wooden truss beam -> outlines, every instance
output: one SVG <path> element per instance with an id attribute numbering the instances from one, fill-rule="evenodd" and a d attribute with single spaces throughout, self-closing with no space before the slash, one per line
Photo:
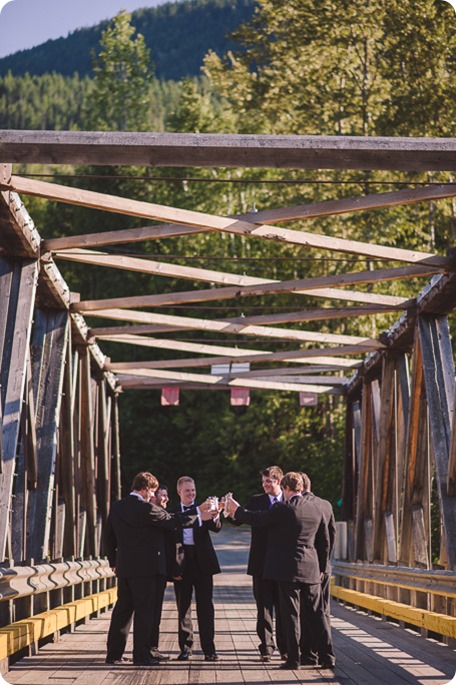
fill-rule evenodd
<path id="1" fill-rule="evenodd" d="M 213 374 L 209 374 L 166 371 L 151 369 L 132 369 L 125 375 L 134 376 L 138 376 L 142 378 L 149 378 L 160 381 L 164 384 L 171 381 L 180 382 L 193 382 L 202 383 L 210 386 L 220 384 L 226 385 L 230 387 L 243 387 L 255 389 L 269 389 L 285 391 L 321 393 L 331 393 L 339 394 L 340 388 L 329 387 L 326 385 L 318 385 L 314 384 L 265 379 L 242 378 Z"/>
<path id="2" fill-rule="evenodd" d="M 456 184 L 442 184 L 434 186 L 427 186 L 378 194 L 374 194 L 350 198 L 346 198 L 305 205 L 265 210 L 252 214 L 242 215 L 243 219 L 257 224 L 261 223 L 268 224 L 276 222 L 284 222 L 300 220 L 305 220 L 348 213 L 354 213 L 398 206 L 413 204 L 425 201 L 434 201 L 456 196 Z"/>
<path id="3" fill-rule="evenodd" d="M 244 350 L 245 354 L 229 355 L 200 358 L 177 359 L 142 362 L 134 362 L 108 363 L 109 370 L 116 371 L 121 369 L 138 368 L 138 363 L 142 368 L 155 369 L 190 368 L 202 367 L 220 364 L 245 362 L 254 363 L 286 362 L 301 363 L 311 363 L 338 366 L 342 368 L 353 368 L 362 365 L 362 361 L 355 361 L 348 359 L 337 359 L 346 355 L 364 354 L 371 349 L 360 345 L 346 345 L 329 348 L 321 349 L 294 350 L 279 352 L 259 352 L 255 350 Z"/>
<path id="4" fill-rule="evenodd" d="M 383 347 L 380 341 L 358 336 L 353 336 L 288 329 L 232 323 L 216 320 L 201 319 L 194 317 L 183 317 L 138 311 L 115 309 L 109 310 L 99 310 L 89 314 L 97 317 L 142 323 L 171 325 L 182 330 L 204 330 L 217 332 L 225 334 L 240 334 L 248 336 L 263 336 L 269 338 L 300 341 L 305 342 L 317 342 L 321 344 L 360 344 L 373 350 Z"/>
<path id="5" fill-rule="evenodd" d="M 350 198 L 346 198 L 299 206 L 273 209 L 233 217 L 255 224 L 269 224 L 277 222 L 293 221 L 351 213 L 411 204 L 427 201 L 433 201 L 456 196 L 456 184 L 443 184 L 435 186 L 429 186 Z M 188 235 L 209 230 L 207 229 L 192 228 L 176 224 L 162 224 L 162 225 L 68 236 L 45 240 L 42 247 L 43 251 L 54 251 L 77 247 L 82 248 L 99 247 L 107 245 L 114 245 Z"/>
<path id="6" fill-rule="evenodd" d="M 306 321 L 324 320 L 324 321 L 342 318 L 367 316 L 382 313 L 397 311 L 397 307 L 390 308 L 383 306 L 376 307 L 370 306 L 327 308 L 305 311 L 272 313 L 272 314 L 221 319 L 225 323 L 259 324 L 298 323 Z M 108 339 L 114 342 L 119 335 L 121 339 L 126 335 L 146 335 L 179 330 L 174 326 L 149 325 L 99 327 L 91 329 L 91 334 L 99 339 Z M 97 301 L 116 308 L 119 303 L 124 304 L 127 299 L 137 300 L 147 296 L 141 296 L 137 298 L 118 298 L 114 300 Z"/>
<path id="7" fill-rule="evenodd" d="M 107 300 L 100 300 L 77 302 L 73 302 L 71 306 L 73 312 L 87 312 L 109 308 L 156 307 L 199 302 L 208 302 L 242 297 L 244 285 L 237 287 L 213 288 L 188 291 L 180 291 L 155 295 L 149 295 L 126 298 L 111 298 Z M 311 287 L 297 290 L 293 290 L 294 294 L 364 303 L 378 307 L 384 307 L 385 311 L 406 308 L 414 304 L 414 300 L 402 297 L 343 289 L 323 287 L 324 283 L 319 279 L 310 282 Z M 218 273 L 218 279 L 211 282 L 224 283 L 229 279 L 240 280 L 253 286 L 259 285 L 270 286 L 281 282 L 232 274 Z M 375 278 L 371 272 L 357 272 L 356 278 L 358 282 L 364 278 Z M 396 275 L 404 278 L 404 271 L 390 271 L 390 276 Z M 268 294 L 272 291 L 264 289 L 260 294 Z M 147 260 L 138 260 L 145 265 Z M 295 280 L 287 283 L 297 284 Z M 345 278 L 349 278 L 350 274 L 345 274 Z M 212 272 L 216 278 L 217 272 Z M 251 294 L 246 289 L 245 293 Z M 358 274 L 364 273 L 364 277 Z M 305 283 L 309 283 L 307 278 Z"/>
<path id="8" fill-rule="evenodd" d="M 220 217 L 210 214 L 139 201 L 71 187 L 13 176 L 10 184 L 0 185 L 4 189 L 63 202 L 80 206 L 172 223 L 177 223 L 211 230 L 261 238 L 339 252 L 362 255 L 374 258 L 420 264 L 425 264 L 446 269 L 451 268 L 452 260 L 435 254 L 365 243 L 265 225 L 259 225 L 226 217 Z"/>
<path id="9" fill-rule="evenodd" d="M 331 290 L 331 297 L 339 294 L 339 290 L 334 290 L 334 286 L 359 285 L 433 275 L 442 269 L 431 266 L 412 265 L 349 273 L 345 273 L 288 281 L 271 281 L 228 273 L 169 264 L 131 257 L 81 250 L 58 252 L 57 257 L 70 261 L 158 275 L 169 276 L 214 282 L 235 283 L 237 287 L 178 293 L 174 295 L 144 296 L 138 301 L 147 306 L 174 304 L 181 302 L 232 299 L 236 297 L 254 296 L 279 293 L 314 294 L 313 290 L 326 291 Z M 374 304 L 410 305 L 411 301 L 404 298 L 383 301 L 381 295 L 370 295 L 377 299 Z M 99 304 L 86 305 L 79 302 L 72 305 L 73 311 L 95 311 Z M 349 297 L 357 298 L 358 293 L 350 293 Z"/>
<path id="10" fill-rule="evenodd" d="M 264 135 L 235 134 L 92 132 L 58 131 L 23 131 L 5 130 L 0 132 L 0 158 L 6 162 L 55 164 L 134 165 L 206 167 L 255 167 L 321 169 L 379 169 L 416 171 L 427 170 L 456 170 L 456 141 L 450 138 L 412 138 L 388 137 Z"/>
<path id="11" fill-rule="evenodd" d="M 259 355 L 264 355 L 271 354 L 271 352 L 251 349 L 244 349 L 236 347 L 222 346 L 187 342 L 182 340 L 160 339 L 143 336 L 131 335 L 126 335 L 122 336 L 104 336 L 103 339 L 108 341 L 139 346 L 200 354 L 225 356 L 235 358 L 241 363 L 244 361 L 243 357 L 254 354 Z M 349 360 L 339 360 L 335 359 L 331 361 L 331 367 L 328 363 L 328 359 L 326 359 L 323 369 L 325 371 L 340 367 L 340 361 L 346 362 Z M 306 359 L 301 361 L 297 358 L 296 363 L 303 363 L 320 364 L 320 360 L 315 361 Z M 144 369 L 144 362 L 134 362 L 132 368 L 137 364 Z M 352 368 L 358 364 L 351 362 L 343 365 Z M 292 373 L 293 371 L 288 368 L 282 369 L 281 373 Z M 301 368 L 298 373 L 305 373 Z M 276 368 L 276 375 L 280 371 Z"/>

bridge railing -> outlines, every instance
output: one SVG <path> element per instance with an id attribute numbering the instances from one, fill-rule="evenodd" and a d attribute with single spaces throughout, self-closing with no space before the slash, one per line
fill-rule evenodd
<path id="1" fill-rule="evenodd" d="M 452 646 L 456 646 L 456 574 L 451 571 L 414 568 L 373 564 L 345 562 L 337 559 L 333 565 L 333 583 L 332 592 L 333 596 L 344 602 L 397 621 L 401 626 L 413 626 L 419 629 L 422 635 L 426 637 L 432 634 Z"/>
<path id="2" fill-rule="evenodd" d="M 99 615 L 102 610 L 112 605 L 116 597 L 115 576 L 106 559 L 76 559 L 72 559 L 34 565 L 33 560 L 27 564 L 12 567 L 0 566 L 0 672 L 7 670 L 9 658 L 15 660 L 29 653 L 35 653 L 39 646 L 46 641 L 57 639 L 61 631 L 72 631 L 76 625 L 92 616 Z"/>

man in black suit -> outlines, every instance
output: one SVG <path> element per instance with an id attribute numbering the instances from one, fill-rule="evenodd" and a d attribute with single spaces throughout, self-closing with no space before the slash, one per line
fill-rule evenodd
<path id="1" fill-rule="evenodd" d="M 156 666 L 160 659 L 153 658 L 149 653 L 151 624 L 153 618 L 158 584 L 165 571 L 163 529 L 173 530 L 182 525 L 192 525 L 199 517 L 195 507 L 186 514 L 172 515 L 149 501 L 158 486 L 158 480 L 150 472 L 140 472 L 133 480 L 131 493 L 126 497 L 113 503 L 104 530 L 105 549 L 111 566 L 117 575 L 118 595 L 112 614 L 107 643 L 106 663 L 113 664 L 123 661 L 123 656 L 132 618 L 134 613 L 133 642 L 133 661 L 135 665 Z M 211 518 L 211 514 L 201 513 L 202 518 Z"/>
<path id="2" fill-rule="evenodd" d="M 288 659 L 280 668 L 285 669 L 300 669 L 300 649 L 301 615 L 305 613 L 321 650 L 325 667 L 330 665 L 326 663 L 325 620 L 321 600 L 321 576 L 326 566 L 329 553 L 329 537 L 320 502 L 312 495 L 302 496 L 303 484 L 301 475 L 292 471 L 283 477 L 281 484 L 286 503 L 275 504 L 268 512 L 252 512 L 241 508 L 232 498 L 228 498 L 225 506 L 228 515 L 234 515 L 235 520 L 255 526 L 265 526 L 270 528 L 263 577 L 278 581 L 280 606 L 286 639 Z"/>
<path id="3" fill-rule="evenodd" d="M 212 520 L 194 524 L 192 528 L 177 531 L 179 543 L 178 553 L 183 551 L 180 578 L 175 580 L 174 584 L 176 600 L 178 611 L 178 636 L 180 652 L 177 660 L 186 661 L 191 657 L 194 640 L 191 605 L 193 590 L 195 590 L 196 609 L 201 647 L 205 655 L 205 661 L 218 661 L 214 640 L 215 627 L 214 623 L 213 588 L 213 575 L 220 572 L 220 566 L 208 531 L 219 532 L 221 525 L 220 518 L 217 511 L 217 516 Z M 181 502 L 175 512 L 183 512 L 189 507 L 193 507 L 196 496 L 196 488 L 194 480 L 190 477 L 184 476 L 177 480 L 177 491 Z"/>
<path id="4" fill-rule="evenodd" d="M 155 600 L 155 609 L 152 619 L 152 627 L 150 641 L 150 655 L 161 660 L 167 660 L 170 658 L 164 655 L 159 649 L 159 631 L 161 619 L 164 595 L 166 588 L 167 580 L 171 580 L 173 575 L 176 571 L 175 566 L 176 562 L 175 555 L 175 546 L 174 539 L 175 531 L 168 531 L 164 530 L 165 550 L 165 555 L 166 575 L 160 576 L 157 585 L 157 592 Z M 168 487 L 160 482 L 151 501 L 158 506 L 166 510 L 169 499 L 168 491 Z"/>
<path id="5" fill-rule="evenodd" d="M 276 639 L 277 647 L 282 657 L 286 658 L 286 642 L 282 627 L 281 614 L 279 608 L 279 590 L 277 581 L 264 577 L 264 570 L 269 531 L 268 528 L 253 527 L 252 531 L 247 573 L 252 576 L 252 587 L 257 609 L 257 617 L 256 630 L 260 641 L 259 648 L 261 661 L 269 662 L 275 649 L 273 626 L 275 615 L 276 629 Z M 268 511 L 275 503 L 283 501 L 283 495 L 280 485 L 283 474 L 282 469 L 275 464 L 261 471 L 263 493 L 251 496 L 247 501 L 245 508 L 250 511 Z"/>
<path id="6" fill-rule="evenodd" d="M 331 561 L 335 544 L 336 532 L 336 527 L 334 514 L 332 506 L 329 501 L 316 497 L 320 503 L 328 530 L 330 545 L 329 554 L 327 564 L 322 576 L 321 584 L 323 609 L 325 617 L 327 634 L 325 640 L 329 646 L 326 650 L 326 662 L 330 663 L 335 661 L 332 643 L 331 632 L 330 609 L 330 595 Z M 301 661 L 304 661 L 310 665 L 318 665 L 319 655 L 319 646 L 314 641 L 308 622 L 304 620 L 301 626 Z M 305 496 L 311 492 L 311 482 L 309 477 L 305 473 L 301 473 L 303 480 L 303 495 Z"/>

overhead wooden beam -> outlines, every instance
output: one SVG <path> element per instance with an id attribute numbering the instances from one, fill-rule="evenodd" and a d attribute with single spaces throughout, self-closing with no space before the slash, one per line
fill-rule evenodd
<path id="1" fill-rule="evenodd" d="M 390 307 L 383 305 L 374 306 L 366 305 L 364 306 L 348 306 L 336 308 L 322 308 L 311 310 L 306 310 L 291 312 L 275 312 L 270 314 L 228 318 L 223 321 L 235 323 L 256 324 L 298 323 L 308 321 L 326 321 L 334 319 L 369 316 L 377 314 L 383 314 L 395 311 L 402 311 L 404 307 L 394 306 Z"/>
<path id="2" fill-rule="evenodd" d="M 161 390 L 164 385 L 177 387 L 181 390 L 200 390 L 207 391 L 210 386 L 210 392 L 219 391 L 230 391 L 233 386 L 228 384 L 224 384 L 220 383 L 216 385 L 210 385 L 196 382 L 164 380 L 150 378 L 146 378 L 139 376 L 119 375 L 119 388 L 126 390 L 134 389 Z M 325 394 L 337 395 L 341 395 L 345 394 L 344 388 L 339 387 L 324 390 Z M 300 390 L 300 392 L 309 392 L 306 390 Z M 263 387 L 259 389 L 269 389 Z M 244 387 L 243 383 L 240 387 Z M 276 390 L 278 388 L 271 388 Z"/>
<path id="3" fill-rule="evenodd" d="M 374 194 L 350 198 L 346 198 L 305 205 L 273 209 L 243 215 L 242 219 L 258 224 L 262 223 L 267 224 L 277 222 L 284 222 L 366 211 L 383 208 L 413 204 L 425 201 L 434 201 L 456 196 L 456 184 L 443 184 L 432 186 L 427 186 L 378 194 Z"/>
<path id="4" fill-rule="evenodd" d="M 147 347 L 185 352 L 192 352 L 196 354 L 215 354 L 219 355 L 214 363 L 225 363 L 224 356 L 229 357 L 231 361 L 243 362 L 245 357 L 255 355 L 260 359 L 262 355 L 266 357 L 273 353 L 268 350 L 258 350 L 218 345 L 205 345 L 201 343 L 193 343 L 182 340 L 171 340 L 164 338 L 151 338 L 143 336 L 125 334 L 121 336 L 103 336 L 103 340 Z M 355 368 L 361 362 L 353 362 L 347 359 L 332 359 L 328 357 L 319 357 L 310 361 L 307 358 L 303 361 L 296 359 L 296 363 L 311 364 L 324 364 L 331 369 L 339 367 L 348 368 Z M 185 365 L 206 366 L 210 365 L 211 361 L 205 362 L 201 359 L 184 359 Z M 164 368 L 173 368 L 180 365 L 180 360 L 164 361 Z M 141 362 L 141 367 L 146 363 L 146 368 L 160 368 L 161 362 Z M 131 368 L 135 367 L 137 363 L 133 361 Z M 153 366 L 147 367 L 147 363 Z"/>
<path id="5" fill-rule="evenodd" d="M 123 335 L 112 336 L 106 335 L 101 338 L 107 341 L 153 348 L 160 349 L 165 349 L 183 352 L 188 352 L 198 354 L 202 354 L 223 355 L 235 357 L 237 356 L 241 357 L 248 353 L 250 354 L 254 352 L 259 355 L 268 353 L 261 350 L 247 350 L 237 347 L 187 342 L 184 340 L 174 340 L 162 338 L 152 338 L 147 336 L 131 335 L 127 333 Z"/>
<path id="6" fill-rule="evenodd" d="M 220 217 L 200 212 L 139 201 L 51 183 L 13 176 L 10 184 L 0 184 L 1 188 L 80 206 L 172 223 L 177 223 L 245 236 L 249 235 L 260 238 L 339 252 L 362 255 L 374 258 L 431 265 L 446 269 L 452 267 L 452 260 L 433 254 L 343 239 L 330 236 L 325 236 L 265 225 L 257 226 L 248 222 L 225 217 Z"/>
<path id="7" fill-rule="evenodd" d="M 378 169 L 418 171 L 427 170 L 456 171 L 456 141 L 451 138 L 417 138 L 350 136 L 319 136 L 177 133 L 86 132 L 78 131 L 24 131 L 0 130 L 0 160 L 16 163 L 173 166 L 182 167 L 254 167 L 320 169 Z"/>
<path id="8" fill-rule="evenodd" d="M 238 298 L 239 288 L 228 288 L 206 289 L 166 293 L 155 295 L 136 296 L 129 298 L 112 298 L 108 299 L 78 302 L 73 302 L 71 306 L 74 312 L 86 312 L 109 308 L 153 307 L 168 306 L 178 304 L 224 300 Z M 377 307 L 404 309 L 413 305 L 414 300 L 402 297 L 344 289 L 328 288 L 320 288 L 316 290 L 300 290 L 293 293 L 299 295 L 309 295 L 313 297 L 318 297 L 348 301 L 364 302 Z M 267 281 L 261 278 L 267 283 L 277 283 L 277 281 Z"/>
<path id="9" fill-rule="evenodd" d="M 288 281 L 269 281 L 262 279 L 262 283 L 247 285 L 253 280 L 260 280 L 246 276 L 160 263 L 138 258 L 81 250 L 57 252 L 56 256 L 70 261 L 133 271 L 200 280 L 213 281 L 218 278 L 224 282 L 234 282 L 240 287 L 216 290 L 212 289 L 199 295 L 197 290 L 193 295 L 186 294 L 175 303 L 203 296 L 205 302 L 209 299 L 223 299 L 236 297 L 255 296 L 282 292 L 302 294 L 306 294 L 310 291 L 336 286 L 359 285 L 433 275 L 442 270 L 437 266 L 412 265 L 331 275 Z M 155 302 L 172 303 L 171 296 L 165 295 L 156 296 L 143 296 L 142 303 L 147 302 L 152 307 Z M 86 305 L 77 302 L 72 305 L 73 311 L 96 311 L 96 305 Z M 151 297 L 161 298 L 153 301 Z M 220 293 L 221 297 L 217 298 L 216 293 Z"/>
<path id="10" fill-rule="evenodd" d="M 273 328 L 262 326 L 247 325 L 235 323 L 227 323 L 223 321 L 204 319 L 193 317 L 184 317 L 145 312 L 133 310 L 110 309 L 112 310 L 100 310 L 90 313 L 90 316 L 134 322 L 134 323 L 167 324 L 178 327 L 184 330 L 205 330 L 228 334 L 236 333 L 248 336 L 262 336 L 275 339 L 296 340 L 307 342 L 313 342 L 339 344 L 361 344 L 372 349 L 378 349 L 383 346 L 380 341 L 358 336 L 353 336 L 288 329 Z"/>
<path id="11" fill-rule="evenodd" d="M 425 201 L 433 201 L 456 196 L 456 184 L 443 184 L 434 186 L 428 186 L 385 193 L 329 201 L 293 207 L 272 209 L 236 216 L 235 218 L 258 224 L 301 220 L 370 210 L 417 203 Z M 161 224 L 162 225 L 68 236 L 43 240 L 42 250 L 46 251 L 53 251 L 77 247 L 86 248 L 137 242 L 194 234 L 207 231 L 209 229 L 197 228 L 192 228 L 180 225 Z M 12 173 L 8 177 L 4 177 L 4 182 L 9 182 Z"/>
<path id="12" fill-rule="evenodd" d="M 351 317 L 360 317 L 388 313 L 394 311 L 401 311 L 404 307 L 390 306 L 375 306 L 343 307 L 334 309 L 326 308 L 284 313 L 274 313 L 266 315 L 262 315 L 221 319 L 221 321 L 229 323 L 260 324 L 296 323 L 317 320 L 328 320 Z M 109 339 L 115 341 L 117 336 L 134 335 L 148 335 L 179 330 L 177 326 L 144 324 L 146 325 L 95 327 L 90 329 L 92 336 L 101 339 Z M 125 300 L 130 298 L 119 298 L 111 300 L 103 300 L 97 301 L 101 309 L 104 304 L 108 309 L 108 305 L 116 309 L 118 304 L 125 304 Z M 140 298 L 131 298 L 135 301 Z"/>
<path id="13" fill-rule="evenodd" d="M 177 224 L 163 224 L 159 225 L 113 231 L 108 231 L 102 232 L 68 236 L 57 238 L 51 238 L 42 242 L 42 251 L 57 251 L 72 248 L 87 248 L 138 242 L 191 235 L 203 232 L 207 232 L 209 229 L 194 227 L 190 227 Z"/>
<path id="14" fill-rule="evenodd" d="M 297 350 L 278 352 L 263 352 L 259 354 L 254 350 L 252 354 L 247 351 L 240 360 L 239 355 L 165 360 L 141 362 L 141 367 L 152 369 L 194 368 L 221 364 L 243 362 L 256 363 L 283 362 L 324 364 L 337 366 L 345 368 L 354 368 L 362 365 L 362 361 L 355 361 L 348 359 L 338 359 L 338 357 L 368 353 L 372 349 L 361 345 L 344 345 L 330 348 Z M 107 362 L 108 369 L 116 372 L 119 368 L 116 363 Z M 129 362 L 122 362 L 122 368 L 136 368 L 137 362 L 131 362 L 132 367 L 128 366 Z"/>
<path id="15" fill-rule="evenodd" d="M 275 381 L 244 378 L 240 379 L 221 375 L 196 374 L 192 373 L 154 370 L 140 369 L 138 370 L 132 369 L 127 374 L 131 376 L 137 376 L 147 378 L 160 379 L 165 383 L 169 381 L 196 382 L 211 385 L 223 384 L 232 387 L 244 387 L 260 389 L 269 389 L 286 391 L 322 393 L 337 389 L 321 385 L 303 383 Z"/>

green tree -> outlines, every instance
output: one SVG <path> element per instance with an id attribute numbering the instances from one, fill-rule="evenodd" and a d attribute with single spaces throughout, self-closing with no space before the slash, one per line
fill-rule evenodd
<path id="1" fill-rule="evenodd" d="M 135 30 L 131 23 L 131 14 L 122 10 L 113 20 L 112 24 L 101 34 L 99 56 L 94 56 L 94 91 L 89 112 L 89 118 L 92 128 L 99 130 L 137 131 L 147 130 L 149 121 L 148 112 L 149 101 L 150 57 L 142 34 L 135 35 Z"/>

